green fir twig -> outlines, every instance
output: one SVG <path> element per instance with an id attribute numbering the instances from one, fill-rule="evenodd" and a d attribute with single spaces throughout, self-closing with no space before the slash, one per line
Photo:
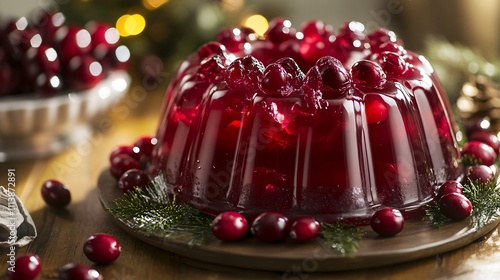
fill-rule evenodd
<path id="1" fill-rule="evenodd" d="M 147 235 L 160 235 L 169 238 L 187 238 L 187 242 L 190 246 L 202 244 L 212 237 L 211 230 L 211 223 L 213 218 L 192 207 L 176 202 L 175 197 L 171 199 L 168 194 L 165 182 L 162 176 L 158 176 L 145 188 L 141 189 L 137 188 L 124 194 L 123 196 L 113 201 L 111 206 L 107 210 L 117 218 L 126 223 L 129 227 L 143 231 Z"/>
<path id="2" fill-rule="evenodd" d="M 331 224 L 329 223 L 322 223 L 320 235 L 323 240 L 333 249 L 339 253 L 343 256 L 349 257 L 353 257 L 357 251 L 359 244 L 361 240 L 365 234 L 359 227 L 353 227 L 340 223 Z"/>
<path id="3" fill-rule="evenodd" d="M 431 225 L 436 228 L 442 228 L 449 219 L 442 214 L 440 210 L 439 204 L 437 202 L 433 202 L 429 204 L 428 204 L 425 209 L 426 216 L 428 219 Z"/>
<path id="4" fill-rule="evenodd" d="M 471 215 L 472 221 L 472 228 L 479 229 L 491 222 L 500 217 L 500 194 L 496 180 L 491 180 L 486 183 L 480 182 L 479 181 L 473 182 L 470 180 L 463 185 L 463 194 L 470 200 L 473 207 L 473 211 Z"/>

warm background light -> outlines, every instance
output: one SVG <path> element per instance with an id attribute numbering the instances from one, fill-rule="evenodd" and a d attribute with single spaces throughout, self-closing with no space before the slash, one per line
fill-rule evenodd
<path id="1" fill-rule="evenodd" d="M 248 17 L 243 21 L 242 25 L 253 29 L 259 36 L 263 36 L 269 26 L 268 21 L 264 16 L 256 14 L 257 15 L 252 15 Z"/>
<path id="2" fill-rule="evenodd" d="M 117 20 L 116 24 L 116 28 L 121 36 L 124 37 L 137 35 L 141 33 L 144 29 L 146 25 L 146 22 L 143 16 L 139 14 L 129 15 L 127 14 L 122 16 Z"/>
<path id="3" fill-rule="evenodd" d="M 149 10 L 153 10 L 158 8 L 164 4 L 168 2 L 168 0 L 142 0 L 142 2 L 143 6 Z"/>

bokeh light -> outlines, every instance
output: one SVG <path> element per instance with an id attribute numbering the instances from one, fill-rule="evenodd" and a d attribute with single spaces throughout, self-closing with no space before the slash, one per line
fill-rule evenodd
<path id="1" fill-rule="evenodd" d="M 168 2 L 168 0 L 142 0 L 142 3 L 145 8 L 149 10 L 153 10 L 160 7 Z"/>
<path id="2" fill-rule="evenodd" d="M 253 29 L 259 36 L 263 36 L 269 26 L 268 20 L 263 16 L 261 15 L 256 14 L 248 17 L 244 19 L 242 25 Z"/>
<path id="3" fill-rule="evenodd" d="M 139 14 L 135 14 L 131 15 L 127 14 L 122 16 L 117 20 L 116 24 L 116 28 L 121 36 L 124 37 L 137 35 L 141 33 L 145 28 L 146 24 L 146 22 L 143 16 Z"/>

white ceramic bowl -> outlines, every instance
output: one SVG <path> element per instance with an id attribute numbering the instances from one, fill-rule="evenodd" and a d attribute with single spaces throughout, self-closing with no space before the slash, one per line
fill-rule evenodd
<path id="1" fill-rule="evenodd" d="M 103 115 L 124 96 L 130 84 L 130 76 L 124 71 L 117 71 L 112 73 L 105 79 L 93 88 L 80 92 L 71 92 L 47 98 L 35 98 L 28 96 L 10 97 L 0 99 L 0 162 L 46 156 L 56 154 L 74 143 L 91 135 L 91 127 L 94 122 Z"/>

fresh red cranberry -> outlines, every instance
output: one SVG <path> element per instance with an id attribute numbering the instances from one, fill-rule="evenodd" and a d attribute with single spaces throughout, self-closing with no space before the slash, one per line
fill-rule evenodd
<path id="1" fill-rule="evenodd" d="M 36 14 L 33 20 L 35 26 L 40 32 L 43 38 L 44 42 L 53 43 L 54 38 L 56 33 L 59 28 L 63 26 L 65 19 L 64 15 L 60 12 L 53 11 L 49 10 L 44 10 L 40 13 Z"/>
<path id="2" fill-rule="evenodd" d="M 339 60 L 333 57 L 324 57 L 319 59 L 316 64 L 321 75 L 323 85 L 335 90 L 344 88 L 350 84 L 350 77 L 348 73 L 342 64 Z"/>
<path id="3" fill-rule="evenodd" d="M 137 187 L 138 188 L 142 188 L 146 187 L 149 182 L 150 181 L 148 176 L 144 171 L 137 169 L 130 169 L 125 172 L 119 179 L 118 184 L 119 189 L 123 192 L 132 191 Z"/>
<path id="4" fill-rule="evenodd" d="M 135 159 L 135 160 L 140 161 L 141 157 L 140 151 L 140 147 L 136 147 L 135 143 L 134 146 L 124 145 L 120 145 L 113 148 L 110 154 L 109 159 L 111 163 L 116 156 L 124 154 L 129 156 Z M 139 142 L 140 138 L 138 141 Z"/>
<path id="5" fill-rule="evenodd" d="M 58 52 L 63 63 L 67 63 L 75 57 L 81 56 L 90 52 L 91 48 L 91 37 L 89 32 L 79 26 L 63 26 L 57 30 L 56 35 L 55 33 L 56 48 Z"/>
<path id="6" fill-rule="evenodd" d="M 478 165 L 474 166 L 471 166 L 467 167 L 465 179 L 464 184 L 468 183 L 470 181 L 475 182 L 486 183 L 494 179 L 495 175 L 493 171 L 489 166 L 483 165 Z"/>
<path id="7" fill-rule="evenodd" d="M 232 88 L 255 88 L 262 79 L 264 68 L 263 64 L 252 56 L 245 56 L 245 57 L 236 59 L 232 64 L 228 67 L 226 75 L 226 81 L 228 85 Z"/>
<path id="8" fill-rule="evenodd" d="M 80 56 L 75 56 L 70 60 L 66 66 L 63 74 L 66 82 L 71 89 L 78 90 L 83 90 L 88 89 L 93 87 L 102 80 L 103 80 L 104 76 L 102 65 L 98 62 L 90 55 L 78 55 Z"/>
<path id="9" fill-rule="evenodd" d="M 296 220 L 291 226 L 289 234 L 291 238 L 299 242 L 303 242 L 308 241 L 317 237 L 319 233 L 320 229 L 320 225 L 318 221 L 314 218 L 309 216 L 304 216 L 306 217 L 301 217 Z"/>
<path id="10" fill-rule="evenodd" d="M 405 72 L 407 68 L 406 63 L 402 57 L 396 53 L 390 52 L 383 52 L 380 56 L 379 58 L 380 64 L 384 72 L 390 76 L 391 77 L 397 77 L 401 75 Z"/>
<path id="11" fill-rule="evenodd" d="M 118 43 L 120 36 L 117 30 L 106 23 L 102 22 L 91 22 L 86 25 L 86 29 L 89 31 L 91 38 L 91 51 L 94 57 L 98 59 L 105 57 L 108 52 Z"/>
<path id="12" fill-rule="evenodd" d="M 472 157 L 478 160 L 482 164 L 489 166 L 494 164 L 497 155 L 494 149 L 488 145 L 482 142 L 476 140 L 472 140 L 464 144 L 462 148 L 462 155 L 467 155 Z"/>
<path id="13" fill-rule="evenodd" d="M 24 72 L 25 78 L 30 80 L 34 80 L 40 73 L 53 74 L 57 74 L 60 70 L 60 64 L 57 53 L 55 49 L 46 44 L 42 44 L 38 47 L 28 49 L 23 57 L 22 61 L 21 61 Z"/>
<path id="14" fill-rule="evenodd" d="M 500 144 L 500 142 L 498 138 L 494 135 L 487 131 L 483 130 L 479 130 L 474 132 L 467 138 L 470 140 L 474 140 L 482 142 L 490 146 L 494 150 L 497 155 L 499 154 Z"/>
<path id="15" fill-rule="evenodd" d="M 251 229 L 251 233 L 258 239 L 262 241 L 269 242 L 276 242 L 280 241 L 284 239 L 288 233 L 288 218 L 284 215 L 280 213 L 274 212 L 264 212 L 255 219 L 252 224 Z"/>
<path id="16" fill-rule="evenodd" d="M 83 251 L 87 258 L 93 262 L 97 264 L 108 264 L 114 261 L 119 257 L 121 250 L 120 244 L 114 236 L 107 234 L 102 233 L 98 233 L 88 238 L 84 244 Z"/>
<path id="17" fill-rule="evenodd" d="M 135 159 L 129 156 L 130 155 L 120 154 L 122 155 L 118 155 L 112 159 L 111 164 L 110 171 L 113 176 L 114 177 L 118 180 L 126 171 L 133 169 L 140 169 L 140 167 L 139 162 Z"/>
<path id="18" fill-rule="evenodd" d="M 69 263 L 62 267 L 59 273 L 59 279 L 62 280 L 101 280 L 103 279 L 99 272 L 94 269 L 84 265 L 75 263 Z"/>
<path id="19" fill-rule="evenodd" d="M 154 148 L 158 141 L 157 138 L 149 136 L 144 136 L 140 138 L 134 143 L 134 148 L 138 148 L 138 153 L 140 157 L 150 157 L 152 153 Z M 136 153 L 133 148 L 134 155 Z"/>
<path id="20" fill-rule="evenodd" d="M 34 92 L 38 95 L 45 97 L 47 97 L 55 95 L 59 93 L 63 87 L 62 80 L 57 74 L 45 73 L 41 73 L 36 77 L 34 87 Z"/>
<path id="21" fill-rule="evenodd" d="M 295 38 L 296 33 L 295 29 L 291 27 L 291 21 L 281 18 L 277 18 L 269 22 L 269 27 L 264 36 L 271 42 L 277 45 L 281 44 L 286 41 Z"/>
<path id="22" fill-rule="evenodd" d="M 242 239 L 248 231 L 248 223 L 244 216 L 239 213 L 235 212 L 224 212 L 215 217 L 212 223 L 212 232 L 219 240 L 226 241 L 236 241 Z"/>
<path id="23" fill-rule="evenodd" d="M 404 224 L 404 219 L 400 211 L 396 209 L 392 208 L 384 208 L 375 212 L 371 219 L 370 224 L 373 230 L 380 235 L 385 236 L 393 236 L 397 234 L 403 230 Z"/>
<path id="24" fill-rule="evenodd" d="M 108 65 L 110 69 L 121 70 L 127 70 L 129 66 L 131 54 L 129 48 L 124 45 L 119 45 L 109 50 L 103 62 L 104 63 Z"/>
<path id="25" fill-rule="evenodd" d="M 32 47 L 38 47 L 42 42 L 42 38 L 40 34 L 32 27 L 28 25 L 20 24 L 21 21 L 26 18 L 22 17 L 15 24 L 16 28 L 13 29 L 5 33 L 5 38 L 4 45 L 11 59 L 18 60 L 22 54 Z"/>
<path id="26" fill-rule="evenodd" d="M 377 123 L 381 122 L 386 120 L 389 114 L 389 110 L 387 105 L 382 98 L 379 97 L 375 95 L 368 97 L 365 100 L 365 111 L 366 119 L 368 124 Z"/>
<path id="27" fill-rule="evenodd" d="M 292 86 L 291 86 L 289 81 L 292 77 L 287 72 L 283 66 L 277 63 L 273 63 L 268 66 L 264 72 L 264 75 L 262 81 L 262 87 L 266 93 L 272 96 L 287 96 L 291 94 L 293 90 Z"/>
<path id="28" fill-rule="evenodd" d="M 67 206 L 71 201 L 71 194 L 68 188 L 64 184 L 57 180 L 49 179 L 42 184 L 41 193 L 42 197 L 47 204 L 54 207 L 61 208 Z"/>
<path id="29" fill-rule="evenodd" d="M 13 280 L 32 280 L 36 278 L 39 274 L 41 270 L 41 260 L 37 255 L 33 254 L 26 254 L 16 258 L 15 263 L 14 272 L 8 269 L 7 273 L 8 279 Z"/>
<path id="30" fill-rule="evenodd" d="M 352 66 L 351 71 L 351 75 L 354 83 L 360 86 L 365 86 L 371 88 L 376 88 L 381 86 L 385 83 L 386 75 L 380 66 L 374 62 L 365 60 L 362 60 L 357 62 Z"/>
<path id="31" fill-rule="evenodd" d="M 470 201 L 463 195 L 458 193 L 450 193 L 443 195 L 439 201 L 440 210 L 443 215 L 450 219 L 458 221 L 462 220 L 466 218 L 471 215 L 472 209 L 472 205 Z"/>
<path id="32" fill-rule="evenodd" d="M 437 197 L 438 199 L 445 195 L 449 193 L 455 193 L 462 194 L 463 192 L 463 188 L 462 184 L 456 181 L 450 180 L 451 181 L 447 181 L 440 185 L 439 190 L 438 188 Z"/>

